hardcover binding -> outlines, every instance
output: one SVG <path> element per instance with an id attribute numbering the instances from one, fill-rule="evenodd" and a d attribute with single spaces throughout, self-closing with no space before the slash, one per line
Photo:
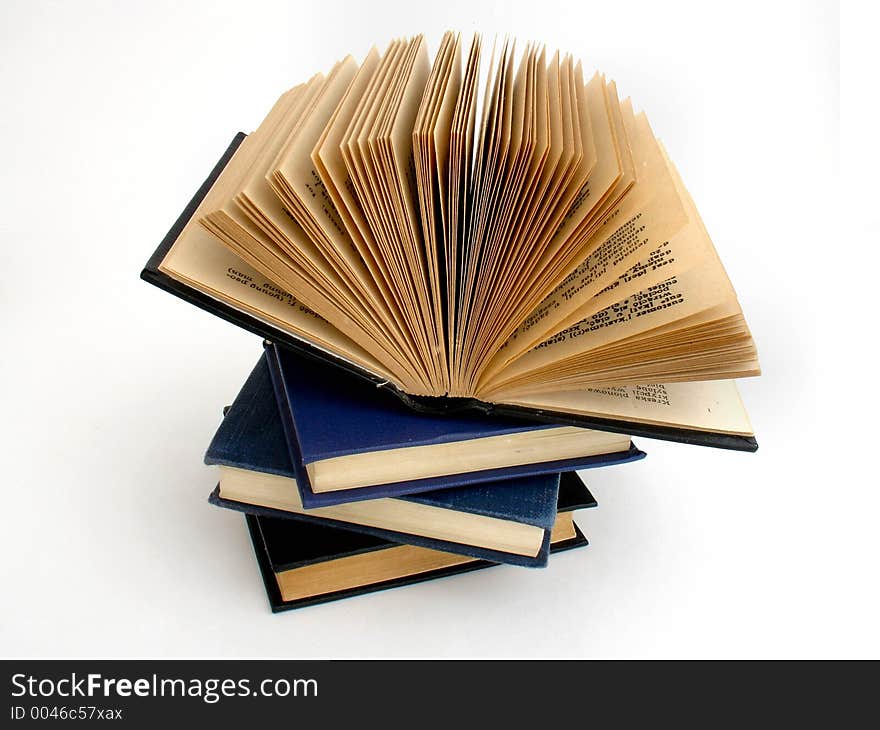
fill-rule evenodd
<path id="1" fill-rule="evenodd" d="M 286 388 L 275 348 L 269 347 L 266 354 L 272 382 L 278 404 L 296 479 L 303 505 L 306 509 L 361 500 L 417 494 L 455 486 L 464 486 L 509 479 L 524 475 L 519 467 L 506 467 L 487 469 L 476 472 L 415 480 L 405 483 L 408 491 L 404 492 L 399 491 L 401 484 L 383 485 L 345 489 L 319 493 L 312 489 L 311 480 L 305 466 Z M 629 463 L 644 458 L 645 454 L 630 441 L 629 448 L 625 451 L 588 457 L 552 461 L 530 465 L 527 476 L 532 476 Z"/>
<path id="2" fill-rule="evenodd" d="M 369 382 L 374 386 L 384 388 L 392 392 L 412 409 L 426 413 L 439 414 L 458 411 L 476 411 L 489 415 L 498 415 L 530 419 L 540 422 L 569 425 L 688 444 L 751 452 L 757 451 L 758 445 L 755 437 L 713 433 L 570 414 L 547 410 L 488 403 L 474 398 L 415 396 L 406 393 L 387 381 L 333 354 L 320 349 L 296 337 L 179 282 L 158 270 L 160 264 L 222 171 L 246 136 L 239 132 L 146 264 L 141 273 L 142 279 L 198 307 L 262 337 L 271 343 L 276 342 L 307 357 L 331 364 Z"/>
<path id="3" fill-rule="evenodd" d="M 371 535 L 375 537 L 395 542 L 460 554 L 494 563 L 501 563 L 534 568 L 546 567 L 549 555 L 552 551 L 549 541 L 549 530 L 545 530 L 545 536 L 540 550 L 535 557 L 530 557 L 436 539 L 320 517 L 243 503 L 221 497 L 218 484 L 207 499 L 211 504 L 255 516 L 286 519 L 321 524 L 339 529 Z M 598 506 L 595 498 L 575 472 L 561 473 L 557 512 L 565 512 Z"/>
<path id="4" fill-rule="evenodd" d="M 319 522 L 327 526 L 373 536 L 393 542 L 458 554 L 477 559 L 529 568 L 543 568 L 547 566 L 550 550 L 550 530 L 544 530 L 544 537 L 538 553 L 533 557 L 499 551 L 425 537 L 420 535 L 402 533 L 364 525 L 317 517 L 238 502 L 219 497 L 219 484 L 210 494 L 208 500 L 213 505 L 241 512 L 248 516 L 254 516 L 289 519 L 312 523 Z"/>
<path id="5" fill-rule="evenodd" d="M 484 559 L 471 562 L 355 588 L 323 594 L 293 601 L 284 601 L 281 596 L 274 573 L 264 546 L 257 517 L 246 513 L 245 517 L 259 568 L 271 609 L 273 613 L 296 609 L 402 586 L 414 584 L 438 578 L 464 573 L 494 566 L 498 564 Z M 589 545 L 587 540 L 575 523 L 576 537 L 551 545 L 550 553 L 556 553 Z"/>

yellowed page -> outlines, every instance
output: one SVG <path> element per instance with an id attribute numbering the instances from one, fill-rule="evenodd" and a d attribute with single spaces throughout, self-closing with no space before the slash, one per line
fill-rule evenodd
<path id="1" fill-rule="evenodd" d="M 311 156 L 316 169 L 351 239 L 358 247 L 359 252 L 374 273 L 381 270 L 382 261 L 375 256 L 375 247 L 367 245 L 367 239 L 373 239 L 370 229 L 351 187 L 351 180 L 340 147 L 357 109 L 361 105 L 370 85 L 374 79 L 381 58 L 374 47 L 364 61 L 344 98 L 316 144 Z"/>
<path id="2" fill-rule="evenodd" d="M 549 188 L 540 194 L 544 210 L 538 215 L 530 234 L 536 236 L 534 240 L 523 239 L 523 250 L 511 255 L 518 264 L 512 272 L 520 277 L 502 281 L 493 286 L 489 313 L 483 315 L 483 338 L 471 354 L 469 390 L 473 392 L 482 372 L 489 365 L 493 355 L 512 333 L 521 319 L 540 301 L 544 287 L 537 286 L 540 279 L 549 276 L 543 269 L 556 259 L 547 244 L 558 247 L 560 243 L 553 236 L 567 212 L 582 193 L 596 161 L 593 157 L 595 143 L 592 139 L 592 121 L 588 116 L 587 96 L 579 73 L 568 56 L 558 65 L 558 53 L 547 70 L 548 91 L 551 114 L 551 139 L 562 140 L 562 154 L 549 181 Z M 498 296 L 497 291 L 509 292 L 508 296 Z"/>
<path id="3" fill-rule="evenodd" d="M 498 65 L 492 91 L 492 102 L 484 132 L 485 141 L 481 153 L 486 157 L 478 167 L 479 172 L 476 182 L 473 213 L 470 225 L 461 290 L 462 318 L 463 331 L 458 333 L 456 346 L 459 352 L 456 381 L 459 387 L 471 389 L 472 361 L 481 324 L 481 308 L 485 298 L 481 294 L 481 287 L 485 285 L 487 273 L 492 267 L 491 245 L 497 224 L 497 208 L 503 200 L 505 189 L 505 174 L 511 157 L 515 155 L 519 141 L 514 136 L 514 107 L 522 105 L 522 90 L 515 87 L 514 48 L 505 42 Z"/>
<path id="4" fill-rule="evenodd" d="M 436 162 L 438 191 L 439 195 L 441 232 L 448 230 L 450 213 L 448 209 L 449 195 L 449 177 L 448 172 L 450 137 L 456 103 L 460 95 L 462 86 L 461 49 L 460 37 L 456 34 L 450 65 L 450 69 L 432 130 L 434 153 Z"/>
<path id="5" fill-rule="evenodd" d="M 364 310 L 363 326 L 373 330 L 372 321 L 385 349 L 395 353 L 395 358 L 411 367 L 414 360 L 402 330 L 399 316 L 388 308 L 388 297 L 381 291 L 341 222 L 333 202 L 320 179 L 311 159 L 311 152 L 332 113 L 347 90 L 357 70 L 357 64 L 349 57 L 338 65 L 326 82 L 308 116 L 291 139 L 273 163 L 256 170 L 242 190 L 245 199 L 241 207 L 257 222 L 264 221 L 302 252 L 310 263 L 319 269 L 322 278 L 349 300 L 351 307 L 358 307 Z M 286 205 L 301 226 L 295 226 L 284 213 L 281 205 Z"/>
<path id="6" fill-rule="evenodd" d="M 690 219 L 683 229 L 595 296 L 570 313 L 566 319 L 555 318 L 553 327 L 563 327 L 556 336 L 548 338 L 554 345 L 545 345 L 541 358 L 559 359 L 603 345 L 608 340 L 577 339 L 576 332 L 583 329 L 594 331 L 600 327 L 608 329 L 616 338 L 623 339 L 650 328 L 667 315 L 661 315 L 645 321 L 644 316 L 652 308 L 650 301 L 661 302 L 675 319 L 680 319 L 736 297 L 721 267 L 711 242 L 686 190 L 682 186 L 678 188 Z M 537 327 L 528 321 L 511 337 L 513 347 L 501 351 L 488 376 L 496 374 L 514 359 L 517 353 L 537 346 L 550 328 L 544 323 Z M 702 264 L 706 266 L 700 276 L 708 276 L 709 283 L 691 291 L 687 285 L 694 277 L 682 280 L 681 275 Z M 548 308 L 555 305 L 555 300 L 547 300 L 531 317 L 543 317 Z M 687 311 L 680 311 L 680 305 L 686 297 L 690 305 Z M 555 348 L 563 339 L 568 343 L 565 347 Z M 629 298 L 629 305 L 613 306 Z M 674 275 L 680 277 L 674 282 L 668 282 Z M 615 324 L 626 325 L 616 329 Z"/>
<path id="7" fill-rule="evenodd" d="M 751 436 L 753 429 L 733 380 L 673 384 L 628 386 L 608 389 L 586 389 L 520 397 L 502 402 L 508 404 L 559 412 L 697 430 Z"/>
<path id="8" fill-rule="evenodd" d="M 269 167 L 270 185 L 275 177 L 281 177 L 315 226 L 351 270 L 366 278 L 359 253 L 349 238 L 330 195 L 326 190 L 311 160 L 311 152 L 358 70 L 358 66 L 352 57 L 347 57 L 336 74 L 329 80 L 314 109 L 295 138 L 296 143 L 287 149 L 282 158 Z"/>
<path id="9" fill-rule="evenodd" d="M 430 293 L 436 325 L 435 337 L 438 343 L 439 369 L 442 376 L 442 391 L 449 392 L 448 328 L 444 289 L 450 278 L 446 256 L 450 243 L 446 240 L 449 212 L 446 208 L 448 195 L 448 170 L 450 134 L 455 103 L 459 95 L 461 83 L 461 63 L 459 38 L 448 32 L 444 37 L 444 43 L 434 64 L 429 82 L 424 94 L 412 138 L 413 150 L 416 156 L 415 169 L 425 253 L 429 273 Z"/>
<path id="10" fill-rule="evenodd" d="M 618 340 L 651 330 L 674 319 L 686 317 L 730 301 L 728 292 L 719 292 L 717 285 L 718 270 L 713 261 L 656 285 L 586 319 L 560 332 L 501 369 L 487 388 L 493 390 L 525 374 Z"/>
<path id="11" fill-rule="evenodd" d="M 412 131 L 430 70 L 430 65 L 424 40 L 420 36 L 415 43 L 415 56 L 409 76 L 403 89 L 399 106 L 394 116 L 387 141 L 386 154 L 390 154 L 394 172 L 392 192 L 397 204 L 398 218 L 396 228 L 404 244 L 405 253 L 414 277 L 415 294 L 421 306 L 421 315 L 428 325 L 426 333 L 430 339 L 428 343 L 436 375 L 434 381 L 437 386 L 445 392 L 447 380 L 446 375 L 445 338 L 440 303 L 433 300 L 433 294 L 440 291 L 437 279 L 431 280 L 431 272 L 436 272 L 436 261 L 428 265 L 418 212 L 416 181 L 411 173 L 413 158 Z"/>
<path id="12" fill-rule="evenodd" d="M 358 108 L 362 107 L 369 88 L 375 82 L 380 60 L 378 52 L 373 48 L 366 58 L 311 154 L 311 160 L 340 219 L 386 303 L 403 339 L 400 344 L 413 362 L 417 361 L 411 328 L 401 309 L 400 302 L 393 289 L 387 263 L 380 255 L 370 227 L 358 201 L 340 146 Z"/>
<path id="13" fill-rule="evenodd" d="M 473 157 L 479 72 L 482 38 L 476 33 L 472 40 L 460 95 L 456 101 L 449 143 L 449 199 L 447 208 L 450 212 L 446 236 L 447 286 L 447 307 L 448 319 L 447 342 L 449 353 L 449 395 L 459 394 L 460 385 L 457 377 L 456 364 L 460 357 L 457 347 L 458 333 L 461 329 L 459 321 L 459 288 L 458 281 L 460 265 L 463 258 L 471 207 L 470 187 L 473 179 L 471 163 Z"/>
<path id="14" fill-rule="evenodd" d="M 596 163 L 592 170 L 587 183 L 567 213 L 564 220 L 553 236 L 558 240 L 564 240 L 570 237 L 585 218 L 589 216 L 596 206 L 618 181 L 621 175 L 621 165 L 613 131 L 604 79 L 597 73 L 586 86 L 586 103 L 590 121 Z M 550 248 L 556 248 L 551 244 Z"/>
<path id="15" fill-rule="evenodd" d="M 514 227 L 511 219 L 515 206 L 523 204 L 523 193 L 534 148 L 532 136 L 535 122 L 535 49 L 530 46 L 522 56 L 511 90 L 504 90 L 510 101 L 505 106 L 505 119 L 499 135 L 503 141 L 496 167 L 500 170 L 501 175 L 496 186 L 485 229 L 480 245 L 482 250 L 482 262 L 477 273 L 473 296 L 474 303 L 470 319 L 480 325 L 470 329 L 465 345 L 471 364 L 485 339 L 488 322 L 484 311 L 500 298 L 494 285 L 499 275 L 505 270 L 514 252 L 510 241 Z M 490 289 L 497 295 L 490 299 L 487 293 Z"/>
<path id="16" fill-rule="evenodd" d="M 359 104 L 340 145 L 342 156 L 358 201 L 363 212 L 371 238 L 366 240 L 376 242 L 375 258 L 383 260 L 387 266 L 389 286 L 411 331 L 412 341 L 418 351 L 424 375 L 429 378 L 432 371 L 432 357 L 428 351 L 423 318 L 419 312 L 418 303 L 414 300 L 412 288 L 403 285 L 407 272 L 402 260 L 388 244 L 391 234 L 389 207 L 385 196 L 376 197 L 374 180 L 383 179 L 377 174 L 368 143 L 373 128 L 380 119 L 380 108 L 382 100 L 392 93 L 394 84 L 400 80 L 398 70 L 413 50 L 413 43 L 392 43 L 382 60 L 366 95 Z"/>
<path id="17" fill-rule="evenodd" d="M 578 196 L 571 198 L 571 208 L 566 208 L 568 226 L 565 218 L 551 220 L 550 232 L 554 236 L 543 251 L 539 261 L 532 268 L 532 273 L 523 287 L 522 305 L 531 305 L 532 309 L 568 276 L 575 267 L 592 253 L 599 244 L 595 237 L 612 215 L 620 215 L 620 207 L 631 191 L 636 181 L 635 167 L 632 155 L 630 137 L 623 122 L 615 82 L 608 82 L 601 90 L 610 124 L 611 137 L 620 174 L 612 186 L 600 196 L 596 197 L 597 190 L 589 179 L 578 192 Z M 522 306 L 516 310 L 515 320 L 525 319 L 527 310 Z M 557 220 L 562 220 L 563 225 L 557 228 Z M 631 195 L 627 202 L 634 204 Z M 586 209 L 584 203 L 588 203 L 590 208 Z M 579 203 L 580 196 L 586 198 Z"/>
<path id="18" fill-rule="evenodd" d="M 440 508 L 413 501 L 391 498 L 365 500 L 324 507 L 304 509 L 296 479 L 271 474 L 243 470 L 232 467 L 220 466 L 220 491 L 223 498 L 290 512 L 404 533 L 414 533 L 433 539 L 461 543 L 523 555 L 536 555 L 544 538 L 542 528 L 497 518 Z"/>
<path id="19" fill-rule="evenodd" d="M 160 266 L 160 271 L 208 295 L 281 330 L 364 368 L 398 385 L 396 376 L 334 327 L 285 292 L 280 290 L 256 271 L 242 262 L 211 234 L 199 225 L 195 216 L 179 237 Z"/>
<path id="20" fill-rule="evenodd" d="M 486 437 L 463 442 L 403 447 L 375 453 L 353 454 L 325 459 L 305 464 L 314 491 L 320 493 L 384 484 L 394 481 L 408 481 L 515 466 L 626 451 L 629 441 L 627 436 L 569 426 L 561 426 L 537 431 Z"/>
<path id="21" fill-rule="evenodd" d="M 640 114 L 634 148 L 643 173 L 634 190 L 639 191 L 638 198 L 627 197 L 618 219 L 626 222 L 608 227 L 609 231 L 601 236 L 599 246 L 536 309 L 513 335 L 499 355 L 506 363 L 532 348 L 537 337 L 545 337 L 605 289 L 649 252 L 656 250 L 660 244 L 682 229 L 687 222 L 687 217 L 674 181 L 644 116 Z"/>
<path id="22" fill-rule="evenodd" d="M 391 139 L 402 105 L 406 104 L 410 132 L 428 69 L 428 61 L 422 36 L 409 40 L 400 57 L 389 69 L 387 82 L 375 99 L 372 107 L 366 110 L 367 117 L 351 153 L 357 153 L 362 173 L 361 180 L 362 200 L 367 200 L 374 213 L 371 222 L 381 254 L 388 260 L 393 286 L 408 308 L 410 329 L 413 333 L 427 381 L 438 391 L 438 361 L 433 330 L 436 323 L 431 314 L 425 278 L 426 274 L 419 244 L 414 242 L 404 195 L 394 161 Z M 410 162 L 412 153 L 411 142 L 408 146 Z"/>
<path id="23" fill-rule="evenodd" d="M 474 380 L 478 383 L 485 368 L 498 348 L 515 330 L 519 317 L 516 312 L 522 311 L 523 293 L 529 290 L 530 282 L 534 281 L 534 272 L 541 267 L 540 261 L 547 258 L 549 250 L 544 250 L 551 233 L 558 228 L 566 214 L 589 187 L 589 179 L 597 161 L 586 92 L 580 64 L 569 73 L 563 69 L 563 82 L 568 81 L 573 138 L 575 143 L 573 165 L 562 179 L 564 183 L 552 196 L 552 214 L 540 216 L 545 219 L 545 233 L 535 241 L 523 241 L 524 252 L 515 247 L 518 266 L 514 271 L 520 275 L 512 280 L 501 280 L 501 291 L 517 292 L 517 297 L 490 297 L 492 304 L 483 327 L 484 333 L 481 346 L 474 359 Z"/>
<path id="24" fill-rule="evenodd" d="M 227 188 L 225 196 L 215 202 L 221 209 L 210 212 L 204 222 L 223 242 L 276 285 L 304 302 L 383 363 L 398 373 L 398 379 L 405 379 L 408 389 L 414 387 L 424 392 L 424 386 L 417 385 L 419 375 L 408 368 L 395 344 L 370 310 L 370 303 L 360 296 L 321 253 L 302 228 L 285 213 L 278 198 L 272 193 L 264 179 L 266 167 L 283 144 L 289 129 L 302 124 L 298 116 L 304 106 L 312 105 L 327 83 L 316 76 L 308 87 L 308 94 L 284 115 L 282 122 L 274 126 L 272 134 L 263 137 L 263 142 L 238 187 Z M 237 188 L 242 191 L 231 199 Z M 224 174 L 218 183 L 226 179 Z"/>
<path id="25" fill-rule="evenodd" d="M 526 186 L 515 202 L 504 224 L 509 231 L 504 244 L 507 250 L 495 280 L 490 286 L 492 292 L 514 292 L 519 290 L 519 283 L 529 270 L 533 259 L 537 256 L 538 242 L 536 238 L 538 230 L 558 200 L 551 187 L 564 172 L 567 162 L 560 165 L 563 155 L 562 123 L 559 105 L 559 82 L 558 53 L 548 70 L 543 49 L 540 54 L 532 59 L 533 66 L 530 71 L 534 78 L 532 119 L 529 123 L 532 151 L 525 177 Z M 515 298 L 508 296 L 487 296 L 486 335 L 493 337 L 498 319 L 509 320 L 509 311 L 515 304 Z"/>

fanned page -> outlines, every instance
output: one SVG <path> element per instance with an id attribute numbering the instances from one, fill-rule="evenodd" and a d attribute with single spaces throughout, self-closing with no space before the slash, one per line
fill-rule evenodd
<path id="1" fill-rule="evenodd" d="M 497 38 L 488 54 L 478 34 L 468 41 L 446 32 L 432 61 L 423 36 L 391 41 L 382 52 L 374 47 L 360 64 L 350 56 L 283 94 L 220 175 L 160 265 L 161 273 L 341 359 L 412 396 L 450 396 L 522 408 L 747 437 L 752 430 L 733 380 L 760 374 L 755 346 L 733 288 L 682 179 L 643 112 L 619 95 L 616 83 L 568 54 Z"/>

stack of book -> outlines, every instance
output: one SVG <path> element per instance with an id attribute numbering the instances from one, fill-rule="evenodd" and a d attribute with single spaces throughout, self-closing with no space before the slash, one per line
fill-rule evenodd
<path id="1" fill-rule="evenodd" d="M 587 80 L 579 61 L 532 43 L 519 51 L 507 40 L 494 48 L 480 96 L 482 39 L 475 35 L 466 53 L 460 35 L 446 33 L 432 64 L 422 35 L 393 42 L 358 63 L 350 56 L 282 94 L 256 132 L 238 135 L 142 271 L 143 279 L 266 339 L 265 353 L 225 416 L 206 457 L 221 470 L 212 503 L 244 511 L 273 607 L 282 609 L 497 563 L 541 567 L 551 552 L 587 543 L 571 518 L 572 510 L 596 503 L 574 471 L 641 459 L 631 435 L 754 452 L 758 445 L 733 379 L 759 374 L 756 349 L 734 290 L 682 180 L 644 115 L 599 72 Z"/>
<path id="2" fill-rule="evenodd" d="M 644 456 L 626 436 L 581 428 L 467 414 L 440 417 L 413 411 L 388 392 L 371 387 L 288 350 L 266 343 L 266 350 L 225 415 L 207 453 L 206 463 L 219 466 L 219 483 L 209 499 L 213 504 L 244 512 L 273 610 L 291 608 L 501 563 L 530 567 L 546 567 L 551 552 L 587 545 L 570 513 L 596 502 L 574 470 L 633 461 Z"/>

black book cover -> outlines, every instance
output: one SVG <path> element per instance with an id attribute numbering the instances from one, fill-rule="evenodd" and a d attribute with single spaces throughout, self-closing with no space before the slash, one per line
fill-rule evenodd
<path id="1" fill-rule="evenodd" d="M 246 135 L 238 133 L 207 178 L 166 235 L 141 272 L 141 278 L 213 314 L 282 346 L 289 348 L 305 356 L 329 363 L 377 387 L 387 388 L 413 409 L 436 414 L 466 410 L 535 420 L 541 422 L 575 426 L 696 445 L 744 451 L 756 451 L 758 446 L 754 437 L 714 433 L 610 419 L 568 414 L 548 410 L 488 403 L 472 398 L 413 396 L 404 392 L 381 378 L 331 354 L 314 347 L 294 336 L 255 318 L 173 279 L 159 270 L 159 266 L 191 217 Z"/>
<path id="2" fill-rule="evenodd" d="M 372 536 L 311 524 L 298 524 L 295 529 L 305 531 L 300 540 L 290 541 L 289 522 L 247 514 L 245 518 L 271 609 L 274 613 L 315 605 L 382 590 L 468 572 L 498 565 L 487 560 L 476 560 L 408 576 L 291 601 L 283 600 L 274 572 L 291 569 L 314 562 L 391 547 L 396 544 Z M 586 546 L 588 542 L 575 523 L 575 537 L 551 545 L 550 552 L 555 553 Z"/>

